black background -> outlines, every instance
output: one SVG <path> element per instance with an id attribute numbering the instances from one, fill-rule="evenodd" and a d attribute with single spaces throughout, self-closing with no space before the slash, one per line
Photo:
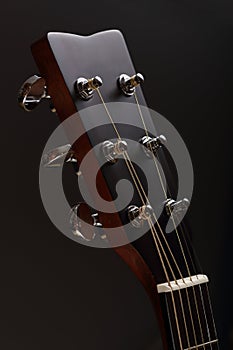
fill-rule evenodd
<path id="1" fill-rule="evenodd" d="M 195 175 L 195 189 L 189 214 L 194 233 L 194 243 L 204 270 L 211 279 L 211 292 L 218 331 L 222 349 L 233 349 L 230 343 L 230 334 L 233 330 L 232 305 L 232 221 L 232 118 L 233 50 L 232 46 L 233 22 L 232 18 L 233 4 L 228 0 L 199 0 L 192 2 L 188 0 L 120 1 L 64 1 L 34 2 L 26 0 L 22 2 L 5 2 L 1 4 L 1 165 L 1 248 L 0 259 L 1 278 L 0 347 L 5 350 L 19 349 L 117 349 L 151 350 L 156 348 L 155 319 L 150 303 L 142 287 L 128 268 L 111 250 L 98 250 L 79 245 L 68 239 L 55 229 L 47 217 L 40 199 L 38 183 L 38 169 L 42 150 L 46 141 L 58 122 L 45 105 L 41 105 L 34 113 L 26 114 L 17 107 L 16 98 L 18 88 L 27 77 L 37 72 L 29 48 L 31 43 L 43 36 L 47 31 L 62 31 L 86 35 L 102 30 L 116 28 L 123 32 L 136 67 L 146 77 L 144 92 L 149 106 L 168 118 L 180 132 L 191 154 Z"/>

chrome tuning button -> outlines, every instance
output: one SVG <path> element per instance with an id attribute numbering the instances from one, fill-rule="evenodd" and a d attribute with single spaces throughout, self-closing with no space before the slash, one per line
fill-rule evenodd
<path id="1" fill-rule="evenodd" d="M 183 199 L 178 201 L 176 201 L 172 199 L 167 199 L 165 202 L 165 206 L 167 214 L 168 215 L 170 216 L 171 214 L 176 215 L 178 215 L 187 211 L 190 204 L 190 201 L 186 198 Z"/>
<path id="2" fill-rule="evenodd" d="M 42 166 L 47 167 L 61 167 L 64 162 L 69 163 L 77 163 L 77 159 L 75 157 L 74 152 L 72 149 L 70 144 L 65 144 L 67 145 L 60 146 L 56 148 L 51 150 L 47 153 L 43 155 L 41 163 Z"/>
<path id="3" fill-rule="evenodd" d="M 98 76 L 92 77 L 94 78 L 89 79 L 82 77 L 78 78 L 75 82 L 74 86 L 76 94 L 82 99 L 84 100 L 88 100 L 93 97 L 94 91 L 98 89 L 103 83 L 102 79 Z"/>
<path id="4" fill-rule="evenodd" d="M 128 217 L 130 222 L 135 228 L 139 228 L 143 226 L 144 221 L 148 221 L 152 216 L 154 212 L 152 207 L 148 204 L 146 205 L 141 206 L 143 207 L 139 207 L 135 205 L 132 205 L 128 207 Z"/>
<path id="5" fill-rule="evenodd" d="M 117 80 L 118 87 L 119 87 L 126 96 L 132 96 L 134 93 L 137 86 L 144 82 L 144 78 L 142 74 L 140 73 L 138 73 L 132 76 L 131 77 L 126 74 L 121 74 Z"/>
<path id="6" fill-rule="evenodd" d="M 99 221 L 98 213 L 92 214 L 91 209 L 86 203 L 78 203 L 80 204 L 74 206 L 71 210 L 70 215 L 70 222 L 72 233 L 76 236 L 83 240 L 87 241 L 91 241 L 95 239 L 96 235 L 96 228 L 100 228 L 103 226 L 102 225 Z M 100 235 L 101 238 L 105 238 L 105 236 Z"/>
<path id="7" fill-rule="evenodd" d="M 142 145 L 145 153 L 149 158 L 152 158 L 153 153 L 156 156 L 158 150 L 161 146 L 165 145 L 166 141 L 166 140 L 165 136 L 161 135 L 154 138 L 147 136 L 142 137 L 139 141 Z"/>
<path id="8" fill-rule="evenodd" d="M 21 108 L 28 112 L 34 110 L 43 99 L 47 99 L 51 100 L 50 96 L 47 93 L 46 83 L 45 79 L 36 75 L 34 75 L 25 81 L 23 85 L 21 87 L 18 94 L 18 103 Z M 54 112 L 56 111 L 54 107 L 54 106 L 51 105 L 51 111 Z"/>
<path id="9" fill-rule="evenodd" d="M 118 141 L 114 143 L 111 141 L 104 141 L 102 144 L 102 151 L 107 161 L 111 163 L 115 163 L 117 161 L 117 157 L 127 151 L 127 142 L 123 140 L 118 140 Z"/>

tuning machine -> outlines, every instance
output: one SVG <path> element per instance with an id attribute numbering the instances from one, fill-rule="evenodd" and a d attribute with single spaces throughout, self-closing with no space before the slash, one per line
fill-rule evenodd
<path id="1" fill-rule="evenodd" d="M 126 96 L 131 96 L 134 94 L 135 90 L 135 88 L 144 82 L 144 78 L 142 74 L 141 73 L 137 73 L 136 75 L 130 76 L 126 74 L 121 74 L 118 79 L 117 82 L 118 86 Z"/>
<path id="2" fill-rule="evenodd" d="M 60 146 L 49 151 L 42 156 L 41 165 L 45 167 L 58 167 L 62 166 L 64 162 L 67 163 L 72 163 L 77 164 L 77 160 L 75 157 L 74 151 L 72 149 L 70 144 L 65 144 L 67 145 Z"/>
<path id="3" fill-rule="evenodd" d="M 135 205 L 130 205 L 128 208 L 128 217 L 130 222 L 135 228 L 139 228 L 143 226 L 144 222 L 150 220 L 154 212 L 152 207 L 148 204 L 147 204 L 140 207 L 139 207 Z"/>
<path id="4" fill-rule="evenodd" d="M 117 160 L 120 155 L 125 154 L 123 153 L 127 151 L 127 142 L 123 140 L 118 140 L 115 143 L 109 140 L 107 140 L 102 143 L 102 151 L 104 155 L 104 156 L 108 162 L 114 164 Z"/>
<path id="5" fill-rule="evenodd" d="M 19 91 L 18 96 L 18 102 L 19 106 L 25 110 L 25 111 L 30 112 L 34 110 L 41 102 L 41 101 L 46 99 L 51 101 L 51 97 L 48 95 L 47 90 L 46 83 L 45 79 L 36 75 L 33 75 L 24 82 Z M 52 103 L 50 103 L 50 108 L 52 112 L 56 112 L 56 111 Z"/>
<path id="6" fill-rule="evenodd" d="M 181 199 L 183 200 L 176 201 L 170 198 L 168 198 L 165 202 L 165 208 L 168 216 L 169 215 L 170 217 L 171 213 L 173 215 L 178 215 L 187 211 L 190 204 L 190 202 L 187 198 Z"/>
<path id="7" fill-rule="evenodd" d="M 139 141 L 143 147 L 143 149 L 146 155 L 150 158 L 152 157 L 152 155 L 156 156 L 157 154 L 158 149 L 166 144 L 166 140 L 165 136 L 161 135 L 160 136 L 154 137 L 146 136 L 142 137 Z"/>
<path id="8" fill-rule="evenodd" d="M 103 83 L 102 79 L 98 76 L 95 76 L 94 78 L 88 79 L 84 77 L 79 77 L 75 82 L 74 86 L 76 94 L 82 99 L 84 100 L 88 100 L 93 97 L 94 91 L 98 89 Z"/>
<path id="9" fill-rule="evenodd" d="M 102 224 L 99 221 L 99 216 L 97 212 L 93 214 L 90 207 L 85 203 L 78 203 L 80 204 L 74 206 L 71 210 L 70 215 L 70 222 L 72 233 L 79 238 L 85 241 L 91 241 L 95 239 L 96 238 L 96 234 L 98 229 L 102 228 Z M 106 239 L 106 235 L 102 233 L 101 229 L 98 233 L 101 239 Z"/>

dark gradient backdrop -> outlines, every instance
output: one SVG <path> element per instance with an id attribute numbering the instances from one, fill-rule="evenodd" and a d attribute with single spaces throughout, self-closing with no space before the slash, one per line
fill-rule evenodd
<path id="1" fill-rule="evenodd" d="M 232 208 L 233 182 L 232 152 L 233 138 L 232 126 L 233 46 L 233 4 L 231 0 L 181 0 L 69 1 L 5 1 L 1 3 L 1 161 L 1 239 L 0 268 L 1 272 L 0 301 L 0 348 L 6 350 L 76 349 L 95 350 L 146 350 L 155 349 L 154 324 L 155 319 L 148 299 L 142 287 L 131 272 L 112 250 L 97 250 L 78 245 L 69 240 L 56 230 L 50 222 L 42 206 L 38 186 L 38 169 L 41 153 L 46 140 L 57 124 L 56 116 L 50 114 L 45 104 L 31 114 L 23 113 L 16 105 L 17 89 L 28 76 L 37 72 L 29 48 L 30 44 L 49 31 L 63 31 L 86 35 L 103 29 L 119 28 L 125 36 L 137 70 L 143 72 L 146 78 L 144 90 L 149 106 L 164 115 L 176 126 L 189 148 L 195 172 L 195 190 L 189 215 L 194 233 L 194 243 L 204 270 L 211 279 L 211 291 L 218 330 L 222 343 L 222 349 L 233 349 L 229 339 L 233 332 L 232 277 Z"/>

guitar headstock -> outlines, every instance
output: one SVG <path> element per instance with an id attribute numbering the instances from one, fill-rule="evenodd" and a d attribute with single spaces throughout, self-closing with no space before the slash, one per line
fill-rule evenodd
<path id="1" fill-rule="evenodd" d="M 32 45 L 32 52 L 41 74 L 46 81 L 48 92 L 53 101 L 59 116 L 65 118 L 71 114 L 93 105 L 100 104 L 99 96 L 92 90 L 101 86 L 101 94 L 106 102 L 125 101 L 125 97 L 121 90 L 116 88 L 120 76 L 120 83 L 123 83 L 124 78 L 122 74 L 134 75 L 135 71 L 123 37 L 120 31 L 116 30 L 110 30 L 87 36 L 82 36 L 64 33 L 48 33 L 46 37 Z M 90 96 L 85 97 L 85 82 L 90 79 L 94 79 L 89 90 Z M 138 73 L 135 80 L 135 85 L 140 84 L 144 78 Z M 145 104 L 143 96 L 139 88 L 137 89 L 140 103 Z M 64 105 L 64 93 L 71 98 Z M 132 91 L 127 94 L 133 101 Z M 83 86 L 83 96 L 78 89 L 82 90 L 81 86 Z M 47 66 L 47 63 L 50 64 L 51 71 Z M 58 87 L 63 89 L 58 92 Z"/>
<path id="2" fill-rule="evenodd" d="M 95 227 L 102 227 L 101 231 L 108 230 L 107 234 L 101 233 L 101 238 L 106 237 L 104 244 L 114 247 L 125 245 L 136 240 L 151 229 L 150 225 L 155 225 L 162 213 L 162 224 L 168 221 L 170 211 L 184 212 L 189 204 L 187 199 L 175 201 L 177 191 L 176 184 L 169 183 L 170 197 L 166 196 L 167 189 L 166 185 L 161 186 L 160 182 L 166 183 L 167 179 L 162 170 L 164 154 L 169 155 L 166 149 L 166 138 L 156 132 L 150 112 L 146 107 L 146 103 L 141 88 L 144 78 L 141 73 L 136 73 L 122 34 L 117 30 L 110 30 L 85 37 L 66 33 L 51 33 L 32 45 L 32 53 L 41 73 L 28 79 L 21 88 L 18 99 L 21 107 L 28 111 L 32 111 L 44 98 L 49 100 L 52 111 L 57 113 L 65 129 L 70 145 L 59 147 L 44 155 L 42 163 L 48 166 L 61 165 L 65 162 L 73 162 L 76 173 L 81 174 L 91 198 L 91 207 L 98 210 L 96 214 L 87 206 L 75 205 L 71 217 L 71 224 L 75 226 L 74 232 L 78 232 L 77 227 L 85 227 L 80 223 L 84 221 Z M 72 236 L 76 240 L 82 238 L 84 244 L 96 246 L 104 242 L 97 243 L 96 238 L 100 235 L 88 234 L 85 241 L 85 232 Z M 155 157 L 157 170 L 160 176 L 154 177 L 154 169 Z M 128 180 L 121 187 L 117 188 L 122 179 Z M 74 213 L 74 209 L 76 214 L 81 213 L 80 221 Z M 88 161 L 84 162 L 88 153 Z M 84 215 L 85 207 L 88 214 Z M 70 117 L 74 117 L 71 124 Z"/>
<path id="3" fill-rule="evenodd" d="M 204 275 L 200 275 L 182 218 L 189 205 L 189 199 L 178 196 L 178 183 L 177 164 L 172 158 L 169 147 L 172 137 L 169 133 L 169 143 L 154 122 L 151 113 L 147 107 L 141 88 L 144 78 L 142 74 L 135 71 L 122 34 L 116 30 L 110 30 L 85 37 L 66 33 L 50 33 L 44 38 L 32 45 L 32 52 L 40 73 L 28 79 L 20 90 L 18 100 L 21 107 L 30 112 L 44 99 L 49 99 L 52 111 L 57 113 L 66 133 L 69 143 L 58 147 L 43 155 L 42 164 L 48 167 L 61 166 L 65 163 L 72 163 L 79 180 L 79 185 L 85 187 L 83 195 L 90 204 L 82 203 L 75 204 L 70 214 L 71 234 L 65 234 L 86 245 L 104 247 L 114 247 L 116 251 L 127 263 L 135 273 L 146 289 L 155 307 L 160 323 L 165 349 L 170 349 L 176 342 L 177 348 L 183 348 L 182 344 L 184 340 L 184 348 L 190 348 L 189 338 L 182 337 L 178 326 L 173 339 L 166 310 L 170 307 L 165 296 L 169 292 L 173 322 L 177 325 L 184 315 L 184 309 L 180 309 L 177 316 L 174 295 L 179 295 L 181 303 L 183 297 L 181 289 L 185 292 L 190 286 L 194 290 L 207 283 L 209 279 Z M 197 344 L 205 343 L 207 336 L 216 336 L 213 324 L 208 333 L 202 334 L 202 338 L 190 339 Z M 186 148 L 182 148 L 181 163 L 191 167 L 189 162 L 185 163 Z M 205 317 L 212 317 L 209 305 Z M 173 230 L 165 231 L 169 221 Z M 199 305 L 201 299 L 195 301 L 196 309 Z M 66 198 L 59 193 L 59 198 Z M 217 344 L 216 339 L 210 342 Z M 206 299 L 208 294 L 203 294 Z"/>

